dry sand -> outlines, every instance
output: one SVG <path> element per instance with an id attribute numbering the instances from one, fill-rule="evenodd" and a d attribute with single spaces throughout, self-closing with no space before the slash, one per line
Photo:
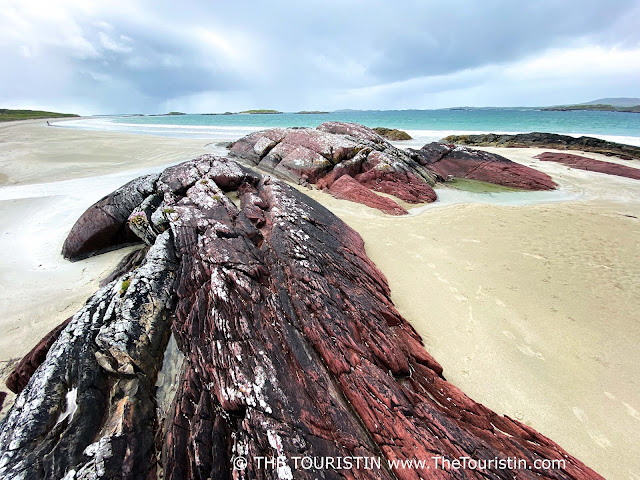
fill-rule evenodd
<path id="1" fill-rule="evenodd" d="M 638 375 L 640 332 L 640 182 L 533 160 L 534 149 L 488 149 L 550 173 L 563 188 L 548 194 L 473 195 L 442 189 L 442 201 L 420 210 L 420 214 L 391 218 L 364 206 L 338 200 L 316 190 L 310 193 L 362 234 L 369 255 L 386 274 L 399 310 L 423 336 L 427 349 L 442 363 L 446 377 L 477 401 L 535 427 L 608 478 L 640 479 L 640 380 Z M 123 251 L 72 264 L 59 258 L 60 245 L 73 222 L 88 205 L 136 174 L 129 169 L 186 159 L 206 150 L 204 141 L 170 139 L 41 127 L 45 122 L 0 126 L 0 172 L 16 183 L 25 168 L 24 183 L 113 173 L 102 177 L 42 186 L 0 188 L 0 247 L 4 252 L 0 267 L 0 369 L 28 351 L 44 333 L 77 310 L 96 287 L 98 280 L 123 256 Z M 74 157 L 64 157 L 70 141 Z M 639 167 L 640 162 L 623 162 Z"/>

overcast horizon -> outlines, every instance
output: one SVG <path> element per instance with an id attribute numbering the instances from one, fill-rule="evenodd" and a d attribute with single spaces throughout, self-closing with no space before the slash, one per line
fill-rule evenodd
<path id="1" fill-rule="evenodd" d="M 521 2 L 498 1 L 408 2 L 401 5 L 373 1 L 327 2 L 239 2 L 214 5 L 194 1 L 172 2 L 146 0 L 109 2 L 60 0 L 55 2 L 7 0 L 0 14 L 0 61 L 7 67 L 0 79 L 0 108 L 31 108 L 84 114 L 165 113 L 171 111 L 201 113 L 270 108 L 282 111 L 355 109 L 371 110 L 475 107 L 540 106 L 581 103 L 604 97 L 640 97 L 640 0 L 620 0 L 615 3 L 585 0 Z"/>

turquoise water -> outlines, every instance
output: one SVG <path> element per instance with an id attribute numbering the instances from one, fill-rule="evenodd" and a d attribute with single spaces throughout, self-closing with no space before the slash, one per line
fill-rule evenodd
<path id="1" fill-rule="evenodd" d="M 61 125 L 78 128 L 119 131 L 166 136 L 220 139 L 235 139 L 252 131 L 273 127 L 314 127 L 326 121 L 356 122 L 371 127 L 381 126 L 406 130 L 420 141 L 435 140 L 452 133 L 512 133 L 537 131 L 576 135 L 590 135 L 624 143 L 640 144 L 640 114 L 615 112 L 579 111 L 556 112 L 527 109 L 486 109 L 482 110 L 415 110 L 393 111 L 350 111 L 321 114 L 296 114 L 292 113 L 274 114 L 198 115 L 119 117 L 96 117 L 89 119 L 68 121 Z"/>

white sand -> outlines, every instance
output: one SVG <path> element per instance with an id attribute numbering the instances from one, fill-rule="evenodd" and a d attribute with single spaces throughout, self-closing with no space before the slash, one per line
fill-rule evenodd
<path id="1" fill-rule="evenodd" d="M 640 219 L 640 192 L 640 182 L 533 160 L 534 149 L 487 149 L 550 173 L 562 187 L 560 192 L 484 195 L 441 190 L 440 201 L 411 216 L 393 217 L 313 190 L 311 194 L 360 232 L 365 240 L 368 253 L 388 277 L 398 309 L 423 335 L 428 350 L 443 364 L 446 377 L 479 402 L 535 427 L 608 478 L 640 478 L 640 381 L 638 375 L 640 331 Z M 139 173 L 130 170 L 188 159 L 207 150 L 204 141 L 173 139 L 47 128 L 44 121 L 0 126 L 0 179 L 5 173 L 10 183 L 32 183 L 103 175 L 99 177 L 45 185 L 0 188 L 0 248 L 9 253 L 0 260 L 0 359 L 7 366 L 28 351 L 45 333 L 74 312 L 96 288 L 98 282 L 123 255 L 122 251 L 71 264 L 58 256 L 63 239 L 77 217 L 91 203 Z M 639 167 L 640 162 L 623 162 Z M 591 153 L 592 158 L 608 159 Z"/>

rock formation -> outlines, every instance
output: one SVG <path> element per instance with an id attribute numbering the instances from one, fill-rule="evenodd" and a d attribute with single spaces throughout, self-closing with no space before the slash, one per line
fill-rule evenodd
<path id="1" fill-rule="evenodd" d="M 378 195 L 374 192 L 389 194 L 409 203 L 434 202 L 437 197 L 432 187 L 436 181 L 444 181 L 450 176 L 475 178 L 494 183 L 533 190 L 555 189 L 555 185 L 547 175 L 494 154 L 435 143 L 427 145 L 420 150 L 404 151 L 393 146 L 373 130 L 357 124 L 336 122 L 325 122 L 315 129 L 303 128 L 282 129 L 278 128 L 253 133 L 242 138 L 231 145 L 229 154 L 248 161 L 266 171 L 293 182 L 305 185 L 314 184 L 319 188 L 326 189 L 337 197 L 363 203 L 388 213 L 401 214 L 408 212 L 389 198 Z M 352 178 L 342 180 L 334 188 L 334 183 L 343 176 Z"/>
<path id="2" fill-rule="evenodd" d="M 131 268 L 98 290 L 64 328 L 0 425 L 0 477 L 4 479 L 206 479 L 316 479 L 415 479 L 419 478 L 466 479 L 597 479 L 601 477 L 531 428 L 477 404 L 444 379 L 441 366 L 425 351 L 419 336 L 394 308 L 386 279 L 366 255 L 361 237 L 326 209 L 289 186 L 226 159 L 206 155 L 165 170 L 162 174 L 133 181 L 89 208 L 74 227 L 65 243 L 65 253 L 73 260 L 127 243 L 131 231 L 149 247 L 141 264 L 123 262 Z M 309 466 L 299 459 L 369 459 L 371 468 Z M 387 464 L 387 460 L 425 460 L 413 468 Z M 481 462 L 474 467 L 456 468 L 454 462 L 466 458 Z M 539 460 L 556 460 L 561 463 L 547 468 Z M 99 232 L 123 232 L 98 239 Z M 505 463 L 516 458 L 526 466 Z"/>
<path id="3" fill-rule="evenodd" d="M 640 147 L 612 142 L 592 137 L 582 136 L 577 138 L 572 136 L 547 133 L 534 132 L 513 135 L 503 134 L 453 135 L 443 138 L 443 142 L 463 145 L 480 146 L 519 147 L 531 147 L 557 149 L 579 150 L 581 151 L 599 153 L 624 159 L 640 159 Z"/>
<path id="4" fill-rule="evenodd" d="M 372 129 L 385 139 L 393 141 L 400 141 L 411 140 L 412 138 L 408 133 L 402 130 L 396 129 L 392 129 L 384 127 L 376 127 Z"/>
<path id="5" fill-rule="evenodd" d="M 578 155 L 562 153 L 543 152 L 535 157 L 543 161 L 548 161 L 560 163 L 573 168 L 619 176 L 640 180 L 640 169 L 635 168 L 615 163 L 597 160 Z"/>
<path id="6" fill-rule="evenodd" d="M 38 343 L 18 364 L 14 369 L 5 382 L 8 389 L 14 393 L 19 394 L 24 388 L 35 371 L 44 361 L 49 350 L 61 333 L 71 320 L 71 317 L 56 327 L 41 339 Z"/>
<path id="7" fill-rule="evenodd" d="M 439 179 L 445 180 L 449 177 L 466 178 L 527 190 L 548 190 L 555 189 L 556 185 L 549 175 L 507 159 L 499 155 L 463 147 L 434 142 L 424 146 L 419 150 L 409 150 L 419 163 L 438 175 Z"/>

